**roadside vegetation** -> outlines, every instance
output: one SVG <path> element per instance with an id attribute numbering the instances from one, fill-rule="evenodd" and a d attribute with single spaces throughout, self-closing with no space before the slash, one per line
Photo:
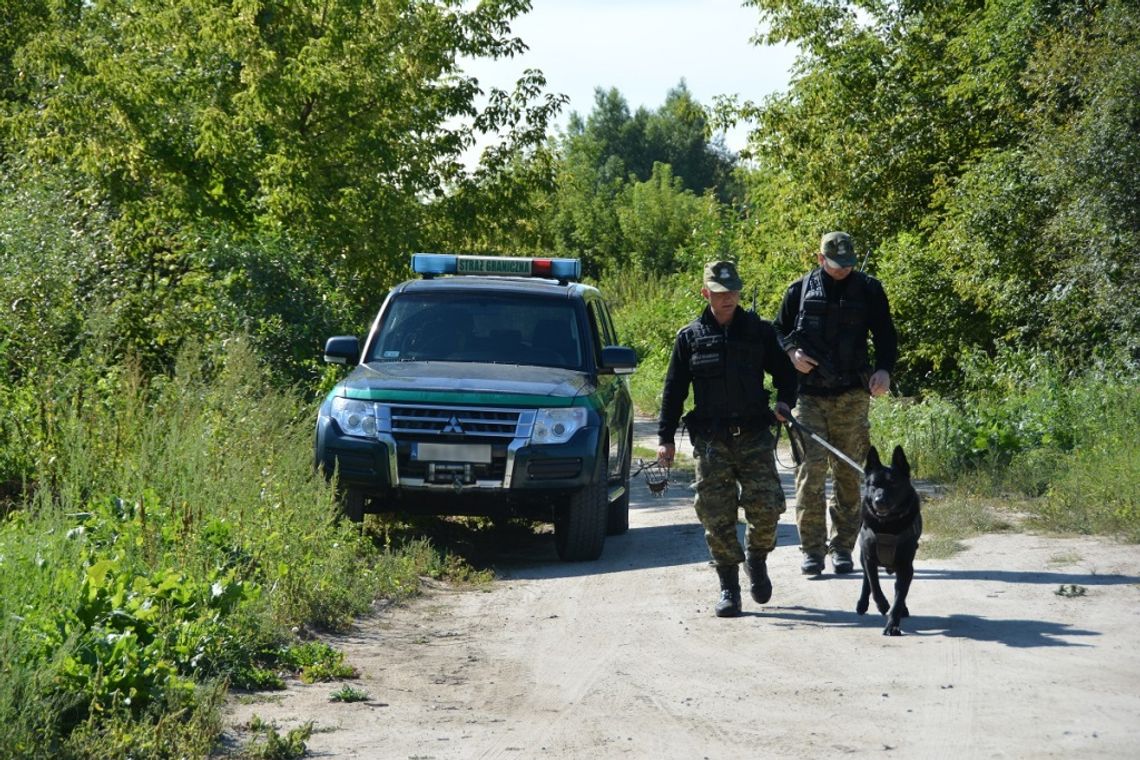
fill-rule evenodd
<path id="1" fill-rule="evenodd" d="M 12 581 L 0 587 L 0 715 L 7 757 L 89 757 L 205 755 L 217 736 L 217 700 L 225 687 L 281 689 L 286 674 L 308 681 L 350 678 L 356 674 L 335 649 L 302 639 L 306 632 L 342 629 L 380 598 L 398 599 L 416 590 L 420 576 L 444 576 L 446 562 L 423 540 L 381 547 L 357 527 L 337 521 L 334 492 L 311 468 L 311 407 L 296 395 L 275 390 L 244 342 L 233 341 L 202 375 L 203 356 L 186 352 L 170 377 L 140 378 L 136 372 L 104 370 L 38 396 L 28 413 L 36 441 L 10 435 L 7 445 L 35 453 L 24 504 L 0 524 L 0 570 Z"/>
<path id="2" fill-rule="evenodd" d="M 505 91 L 474 82 L 461 71 L 463 57 L 506 57 L 523 49 L 509 29 L 528 1 L 228 4 L 144 0 L 127 3 L 12 3 L 0 45 L 0 575 L 0 758 L 200 758 L 214 751 L 227 690 L 278 688 L 284 677 L 349 680 L 340 693 L 353 700 L 352 667 L 313 637 L 345 626 L 377 601 L 414 594 L 423 576 L 485 582 L 486 564 L 439 547 L 474 544 L 482 525 L 368 520 L 363 530 L 338 522 L 335 488 L 311 471 L 313 410 L 338 374 L 318 361 L 326 336 L 364 332 L 388 287 L 408 276 L 408 251 L 437 250 L 574 256 L 613 301 L 619 332 L 642 358 L 632 383 L 639 411 L 654 414 L 674 332 L 701 310 L 697 288 L 703 261 L 735 258 L 746 280 L 745 303 L 771 317 L 787 284 L 811 267 L 821 231 L 843 228 L 854 236 L 867 270 L 884 281 L 902 338 L 894 396 L 874 404 L 874 438 L 883 449 L 902 443 L 920 475 L 946 488 L 927 515 L 950 551 L 957 536 L 1016 525 L 1140 540 L 1140 365 L 1140 133 L 1140 10 L 1121 0 L 925 4 L 754 0 L 769 41 L 796 44 L 801 52 L 792 86 L 758 104 L 726 98 L 702 106 L 680 81 L 657 108 L 631 110 L 618 90 L 598 90 L 592 110 L 553 128 L 564 101 L 533 71 Z M 309 734 L 259 726 L 247 757 L 300 757 Z M 740 120 L 754 128 L 747 151 L 736 156 L 711 134 Z M 463 150 L 485 134 L 499 135 L 474 170 L 464 169 Z"/>
<path id="3" fill-rule="evenodd" d="M 1140 427 L 1140 374 L 1127 356 L 1093 357 L 1084 368 L 1072 367 L 1066 359 L 1046 352 L 1002 350 L 992 357 L 980 352 L 961 358 L 961 375 L 955 389 L 926 389 L 902 396 L 897 382 L 894 394 L 872 402 L 872 443 L 887 453 L 896 445 L 903 445 L 917 477 L 939 483 L 939 492 L 928 501 L 924 556 L 946 556 L 961 547 L 960 538 L 1022 525 L 1052 532 L 1103 535 L 1140 543 Z M 624 335 L 636 335 L 632 342 L 646 357 L 632 382 L 637 407 L 643 415 L 655 416 L 659 408 L 661 387 L 672 339 L 671 331 L 647 327 L 673 315 L 678 326 L 699 313 L 703 303 L 695 296 L 696 283 L 677 283 L 676 298 L 651 298 L 618 312 Z M 678 308 L 689 310 L 688 316 L 675 315 Z M 656 345 L 643 344 L 646 336 Z"/>
<path id="4" fill-rule="evenodd" d="M 891 398 L 873 405 L 873 438 L 882 448 L 903 444 L 919 476 L 949 484 L 950 492 L 935 502 L 936 509 L 952 512 L 945 532 L 966 535 L 1024 518 L 1031 527 L 1055 532 L 1105 535 L 1140 543 L 1140 396 L 1140 377 L 1121 360 L 1095 362 L 1080 371 L 1065 371 L 1063 361 L 1043 353 L 975 357 L 965 374 L 965 387 L 953 397 L 935 394 L 919 399 Z"/>

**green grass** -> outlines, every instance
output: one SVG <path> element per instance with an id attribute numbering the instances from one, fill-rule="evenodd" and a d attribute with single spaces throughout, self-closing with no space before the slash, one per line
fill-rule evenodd
<path id="1" fill-rule="evenodd" d="M 277 728 L 255 716 L 247 727 L 256 734 L 242 749 L 239 756 L 243 760 L 293 760 L 304 757 L 307 753 L 306 743 L 314 731 L 314 725 L 311 721 L 290 730 L 283 736 L 278 733 Z"/>
<path id="2" fill-rule="evenodd" d="M 221 357 L 186 356 L 173 376 L 144 381 L 128 368 L 79 369 L 37 382 L 38 398 L 32 408 L 21 405 L 27 394 L 15 392 L 17 420 L 0 447 L 37 452 L 26 466 L 19 480 L 29 486 L 0 521 L 0 574 L 22 582 L 0 584 L 0 758 L 202 757 L 208 754 L 220 731 L 219 707 L 225 684 L 255 689 L 282 687 L 281 672 L 312 680 L 349 677 L 356 671 L 330 646 L 296 642 L 295 633 L 343 629 L 375 600 L 415 594 L 421 577 L 476 576 L 459 557 L 440 556 L 426 540 L 400 536 L 385 543 L 359 526 L 338 520 L 334 490 L 311 469 L 313 402 L 272 388 L 254 356 L 236 341 Z M 289 756 L 304 740 L 298 735 L 264 740 L 265 756 Z"/>
<path id="3" fill-rule="evenodd" d="M 639 458 L 648 462 L 656 461 L 657 455 L 657 449 L 654 447 L 639 445 L 634 445 L 631 455 L 635 464 Z"/>
<path id="4" fill-rule="evenodd" d="M 872 406 L 872 438 L 880 450 L 903 444 L 917 476 L 949 484 L 951 491 L 942 508 L 954 516 L 938 528 L 928 525 L 929 531 L 958 537 L 1005 528 L 1001 514 L 1020 513 L 1031 528 L 1047 532 L 1103 535 L 1140 543 L 1140 444 L 1140 387 L 1134 372 L 1093 367 L 1078 376 L 1064 375 L 1046 361 L 1014 356 L 979 367 L 971 389 L 955 400 L 934 395 L 921 399 L 878 399 Z"/>
<path id="5" fill-rule="evenodd" d="M 936 559 L 952 556 L 964 548 L 963 540 L 981 534 L 1010 531 L 1016 527 L 1016 519 L 1007 512 L 1009 505 L 1005 502 L 969 493 L 966 489 L 955 487 L 947 493 L 925 498 L 923 502 L 923 534 L 920 551 L 923 558 Z"/>
<path id="6" fill-rule="evenodd" d="M 630 388 L 636 410 L 640 415 L 655 416 L 659 410 L 663 379 L 677 331 L 700 314 L 705 305 L 699 294 L 700 286 L 695 277 L 677 275 L 665 277 L 631 271 L 613 277 L 601 286 L 609 301 L 615 306 L 614 316 L 620 340 L 635 349 L 639 357 L 639 369 L 630 377 Z"/>
<path id="7" fill-rule="evenodd" d="M 347 684 L 345 684 L 330 694 L 330 701 L 348 703 L 369 701 L 371 698 L 367 692 Z"/>

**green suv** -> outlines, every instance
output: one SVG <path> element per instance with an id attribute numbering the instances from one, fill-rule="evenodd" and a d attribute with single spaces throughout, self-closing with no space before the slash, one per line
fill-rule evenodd
<path id="1" fill-rule="evenodd" d="M 324 399 L 317 418 L 315 461 L 329 477 L 336 475 L 348 517 L 359 522 L 367 512 L 450 515 L 516 516 L 553 523 L 556 549 L 563 560 L 594 560 L 601 554 L 606 536 L 624 533 L 628 528 L 630 463 L 633 438 L 633 410 L 626 377 L 637 365 L 636 353 L 618 343 L 608 308 L 597 289 L 577 282 L 581 268 L 578 260 L 414 254 L 411 265 L 421 277 L 392 288 L 362 345 L 356 336 L 334 336 L 325 343 L 325 361 L 356 366 Z"/>

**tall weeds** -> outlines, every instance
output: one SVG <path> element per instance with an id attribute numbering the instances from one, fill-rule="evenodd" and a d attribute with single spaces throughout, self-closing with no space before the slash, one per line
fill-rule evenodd
<path id="1" fill-rule="evenodd" d="M 0 757 L 161 757 L 200 754 L 217 732 L 217 697 L 220 684 L 261 685 L 279 680 L 272 670 L 293 629 L 342 627 L 379 596 L 393 597 L 415 590 L 419 573 L 438 560 L 420 546 L 379 549 L 357 529 L 336 520 L 334 492 L 312 469 L 312 405 L 292 394 L 273 390 L 253 353 L 235 340 L 220 358 L 185 353 L 172 377 L 146 380 L 130 368 L 73 368 L 38 386 L 35 403 L 23 409 L 30 423 L 11 428 L 1 447 L 10 452 L 35 451 L 24 498 L 0 525 L 0 574 L 19 581 L 0 584 Z"/>
<path id="2" fill-rule="evenodd" d="M 613 275 L 603 286 L 607 299 L 615 305 L 614 317 L 620 341 L 636 349 L 639 359 L 639 367 L 630 380 L 631 393 L 638 414 L 655 415 L 659 409 L 663 378 L 666 371 L 677 331 L 700 315 L 705 305 L 699 294 L 700 278 L 687 274 L 668 277 L 632 271 Z"/>
<path id="3" fill-rule="evenodd" d="M 1048 355 L 1018 352 L 987 359 L 972 357 L 968 363 L 966 388 L 954 399 L 934 395 L 921 399 L 883 399 L 873 404 L 872 427 L 875 442 L 884 449 L 901 443 L 919 475 L 955 484 L 974 493 L 1017 496 L 1039 526 L 1052 530 L 1115 535 L 1130 541 L 1140 541 L 1140 444 L 1140 378 L 1127 362 L 1119 361 L 1090 366 L 1081 375 L 1066 375 Z"/>

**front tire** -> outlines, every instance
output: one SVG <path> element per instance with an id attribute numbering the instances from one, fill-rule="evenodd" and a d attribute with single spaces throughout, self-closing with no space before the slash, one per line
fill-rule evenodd
<path id="1" fill-rule="evenodd" d="M 363 520 L 366 500 L 362 491 L 350 488 L 344 492 L 342 509 L 343 515 L 350 521 L 354 523 L 361 523 Z"/>
<path id="2" fill-rule="evenodd" d="M 618 499 L 608 505 L 607 520 L 607 536 L 621 535 L 627 532 L 629 528 L 630 483 L 632 448 L 632 430 L 627 439 L 627 447 L 624 457 L 620 484 L 624 486 L 624 492 Z"/>
<path id="3" fill-rule="evenodd" d="M 567 502 L 556 509 L 554 524 L 554 537 L 558 556 L 565 561 L 592 561 L 600 556 L 605 542 L 607 522 L 607 504 L 606 468 L 604 459 L 599 458 L 599 465 L 590 484 L 571 495 Z"/>

